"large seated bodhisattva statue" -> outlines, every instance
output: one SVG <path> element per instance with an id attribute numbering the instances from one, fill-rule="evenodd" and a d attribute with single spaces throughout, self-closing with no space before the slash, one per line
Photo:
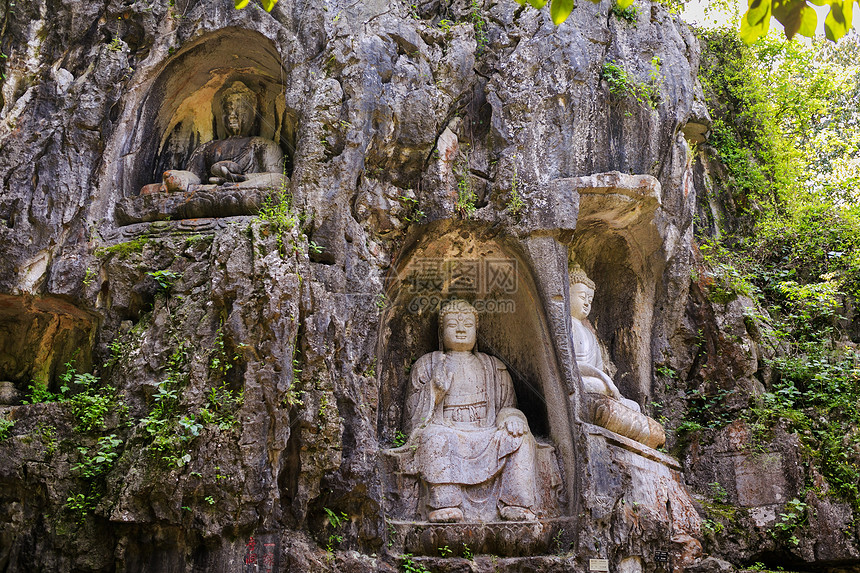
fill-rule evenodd
<path id="1" fill-rule="evenodd" d="M 590 422 L 654 448 L 658 447 L 665 442 L 665 434 L 661 425 L 651 418 L 642 414 L 639 404 L 623 397 L 614 382 L 605 371 L 601 350 L 593 330 L 587 319 L 595 292 L 595 283 L 589 279 L 579 265 L 575 265 L 569 272 L 572 333 L 572 340 L 578 367 L 582 378 L 586 409 Z"/>
<path id="2" fill-rule="evenodd" d="M 165 191 L 188 191 L 190 185 L 197 185 L 204 181 L 211 185 L 240 184 L 244 186 L 271 186 L 280 184 L 283 172 L 283 152 L 276 142 L 251 134 L 257 113 L 257 96 L 241 81 L 235 81 L 222 94 L 223 125 L 228 137 L 220 140 L 213 140 L 203 144 L 193 151 L 185 170 L 168 170 L 163 173 L 163 183 Z"/>
<path id="3" fill-rule="evenodd" d="M 406 404 L 411 431 L 406 448 L 412 448 L 416 473 L 425 488 L 427 517 L 432 522 L 456 522 L 475 519 L 476 514 L 486 515 L 486 509 L 491 506 L 497 520 L 534 520 L 540 502 L 536 487 L 536 443 L 523 413 L 518 409 L 511 378 L 504 364 L 497 358 L 475 351 L 478 315 L 475 308 L 464 300 L 451 300 L 442 305 L 439 320 L 440 337 L 444 350 L 425 354 L 413 365 Z"/>

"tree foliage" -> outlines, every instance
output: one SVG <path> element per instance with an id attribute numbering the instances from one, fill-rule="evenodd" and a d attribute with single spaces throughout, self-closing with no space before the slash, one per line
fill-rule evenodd
<path id="1" fill-rule="evenodd" d="M 860 0 L 749 0 L 749 7 L 741 20 L 740 37 L 749 45 L 768 33 L 772 19 L 776 19 L 783 27 L 786 38 L 791 39 L 797 34 L 814 38 L 819 16 L 810 4 L 817 6 L 830 6 L 829 12 L 825 19 L 825 34 L 827 39 L 835 42 L 847 34 L 852 27 L 853 5 L 855 1 L 860 5 Z M 575 6 L 574 0 L 515 0 L 521 5 L 529 5 L 537 9 L 544 8 L 549 2 L 551 19 L 557 26 L 566 21 Z M 270 12 L 279 0 L 260 0 L 264 9 Z M 633 0 L 617 0 L 616 5 L 622 10 L 633 4 Z M 250 0 L 234 0 L 236 9 L 243 9 L 249 4 Z M 601 0 L 590 0 L 597 3 Z"/>
<path id="2" fill-rule="evenodd" d="M 756 325 L 753 330 L 767 333 L 760 343 L 770 345 L 776 357 L 766 363 L 775 375 L 764 379 L 766 392 L 741 414 L 761 442 L 777 423 L 797 435 L 805 460 L 827 479 L 831 492 L 860 510 L 860 434 L 860 411 L 852 407 L 860 394 L 860 357 L 857 352 L 860 291 L 860 204 L 858 136 L 854 128 L 860 120 L 860 68 L 857 64 L 858 38 L 852 35 L 837 44 L 821 41 L 806 45 L 769 36 L 752 46 L 745 45 L 735 30 L 700 31 L 703 53 L 700 77 L 714 124 L 712 137 L 703 152 L 717 155 L 727 169 L 716 187 L 722 189 L 721 201 L 732 206 L 736 225 L 723 223 L 718 239 L 710 235 L 700 221 L 696 235 L 713 278 L 709 295 L 716 304 L 741 294 L 752 297 L 761 311 L 752 311 L 747 318 Z"/>
<path id="3" fill-rule="evenodd" d="M 740 36 L 748 45 L 768 34 L 772 18 L 777 20 L 783 27 L 786 38 L 791 39 L 797 34 L 809 37 L 814 37 L 818 22 L 818 16 L 815 10 L 810 4 L 817 6 L 829 6 L 830 10 L 824 21 L 825 34 L 828 39 L 834 42 L 845 36 L 852 27 L 853 5 L 856 0 L 749 0 L 749 8 L 741 19 Z M 563 23 L 569 16 L 574 6 L 573 0 L 516 0 L 522 5 L 528 5 L 540 9 L 550 2 L 550 15 L 556 25 Z M 632 4 L 633 0 L 618 0 L 617 4 L 621 10 Z"/>

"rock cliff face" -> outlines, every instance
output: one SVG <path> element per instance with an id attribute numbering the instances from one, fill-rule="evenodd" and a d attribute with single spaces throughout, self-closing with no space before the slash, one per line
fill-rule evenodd
<path id="1" fill-rule="evenodd" d="M 651 402 L 666 395 L 655 367 L 687 368 L 698 359 L 697 330 L 716 319 L 696 314 L 692 233 L 696 196 L 688 139 L 699 141 L 707 121 L 696 80 L 698 46 L 688 29 L 658 4 L 643 3 L 634 24 L 609 15 L 610 2 L 584 3 L 557 29 L 545 14 L 506 0 L 402 3 L 281 1 L 270 15 L 254 5 L 237 12 L 228 1 L 35 2 L 4 6 L 0 214 L 0 377 L 8 437 L 0 443 L 0 570 L 113 571 L 289 570 L 396 570 L 401 552 L 416 547 L 432 570 L 587 570 L 590 558 L 607 558 L 622 571 L 681 570 L 701 561 L 698 520 L 673 459 L 582 424 L 577 369 L 570 353 L 566 275 L 568 260 L 578 260 L 599 284 L 594 322 L 620 389 L 653 416 Z M 410 528 L 386 521 L 396 484 L 380 453 L 399 441 L 406 374 L 416 358 L 437 347 L 434 313 L 407 290 L 407 271 L 420 260 L 485 259 L 515 260 L 520 278 L 511 316 L 489 313 L 481 341 L 513 369 L 518 396 L 534 433 L 555 444 L 562 475 L 561 519 L 518 546 L 523 530 L 485 542 L 500 555 L 467 559 L 473 551 L 428 538 L 410 542 Z M 219 136 L 208 103 L 230 78 L 241 78 L 259 94 L 259 131 L 286 153 L 284 186 L 240 196 L 201 193 L 168 203 L 139 194 L 202 142 Z M 758 366 L 740 348 L 732 375 L 750 382 Z M 604 72 L 609 62 L 628 74 L 627 88 L 611 91 Z M 23 405 L 30 384 L 67 399 Z M 708 479 L 686 449 L 683 460 L 698 487 Z M 100 380 L 68 376 L 67 364 Z"/>

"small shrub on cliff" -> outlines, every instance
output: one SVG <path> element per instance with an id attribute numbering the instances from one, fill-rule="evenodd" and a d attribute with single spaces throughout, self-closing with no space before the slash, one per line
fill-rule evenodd
<path id="1" fill-rule="evenodd" d="M 610 96 L 619 101 L 629 97 L 633 99 L 640 105 L 646 105 L 654 110 L 660 102 L 662 97 L 658 83 L 660 70 L 660 62 L 658 57 L 651 61 L 654 68 L 649 74 L 649 82 L 641 82 L 619 64 L 613 61 L 604 62 L 599 78 L 606 82 L 609 89 Z"/>
<path id="2" fill-rule="evenodd" d="M 115 434 L 111 434 L 99 438 L 94 451 L 89 448 L 79 446 L 78 450 L 81 457 L 81 461 L 73 467 L 73 471 L 78 472 L 84 479 L 93 479 L 105 474 L 112 468 L 114 462 L 120 453 L 116 449 L 122 444 L 122 440 Z"/>
<path id="3" fill-rule="evenodd" d="M 65 395 L 50 392 L 46 381 L 40 380 L 33 380 L 29 386 L 28 384 L 28 397 L 21 401 L 24 404 L 33 404 L 51 402 L 58 402 L 65 401 Z"/>
<path id="4" fill-rule="evenodd" d="M 630 24 L 636 25 L 638 18 L 639 9 L 636 6 L 632 5 L 621 8 L 618 3 L 615 3 L 610 10 L 610 14 L 623 21 Z"/>
<path id="5" fill-rule="evenodd" d="M 273 189 L 269 196 L 265 198 L 257 214 L 257 218 L 263 222 L 268 223 L 269 229 L 275 236 L 279 252 L 283 258 L 287 253 L 287 243 L 291 244 L 291 252 L 295 252 L 298 248 L 295 242 L 291 238 L 291 232 L 302 224 L 304 215 L 293 210 L 293 198 L 286 187 L 286 183 L 282 183 L 281 188 Z M 283 176 L 286 178 L 286 171 Z"/>
<path id="6" fill-rule="evenodd" d="M 477 209 L 476 205 L 477 197 L 472 186 L 471 177 L 468 166 L 468 157 L 465 161 L 459 162 L 455 165 L 455 170 L 457 181 L 457 194 L 455 203 L 455 207 L 458 212 L 464 218 L 471 218 L 476 213 Z"/>
<path id="7" fill-rule="evenodd" d="M 0 442 L 4 441 L 11 436 L 11 430 L 15 424 L 15 420 L 9 420 L 5 418 L 0 418 Z"/>

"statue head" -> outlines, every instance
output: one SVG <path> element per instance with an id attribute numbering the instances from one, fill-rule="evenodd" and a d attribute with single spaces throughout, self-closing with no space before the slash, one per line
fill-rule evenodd
<path id="1" fill-rule="evenodd" d="M 595 283 L 589 279 L 581 267 L 577 264 L 572 267 L 569 271 L 570 289 L 570 297 L 571 313 L 572 317 L 581 320 L 585 319 L 588 315 L 590 311 L 595 289 Z"/>
<path id="2" fill-rule="evenodd" d="M 257 109 L 256 100 L 256 94 L 252 91 L 241 81 L 236 81 L 222 93 L 222 105 L 224 126 L 229 136 L 249 136 L 253 127 Z"/>
<path id="3" fill-rule="evenodd" d="M 443 303 L 440 309 L 439 322 L 439 338 L 445 350 L 464 351 L 472 351 L 476 345 L 478 312 L 475 308 L 465 300 L 453 299 Z"/>

